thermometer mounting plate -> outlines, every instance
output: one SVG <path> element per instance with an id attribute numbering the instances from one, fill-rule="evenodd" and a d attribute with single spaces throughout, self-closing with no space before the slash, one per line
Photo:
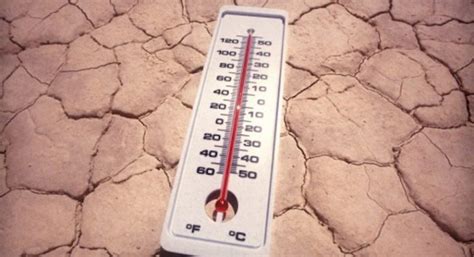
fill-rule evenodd
<path id="1" fill-rule="evenodd" d="M 177 171 L 161 237 L 161 244 L 165 250 L 184 254 L 202 256 L 231 256 L 235 257 L 252 256 L 265 256 L 269 253 L 270 227 L 272 218 L 274 189 L 277 167 L 279 134 L 284 76 L 285 47 L 287 26 L 287 12 L 272 9 L 229 6 L 223 6 L 220 11 L 213 38 L 203 71 L 190 125 Z"/>

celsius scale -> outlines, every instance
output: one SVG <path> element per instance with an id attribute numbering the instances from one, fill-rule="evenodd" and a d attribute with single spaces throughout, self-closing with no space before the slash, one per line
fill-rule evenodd
<path id="1" fill-rule="evenodd" d="M 220 11 L 212 42 L 203 71 L 190 125 L 177 171 L 161 237 L 161 244 L 166 251 L 189 255 L 207 257 L 236 257 L 269 256 L 270 226 L 272 218 L 274 189 L 278 152 L 279 132 L 284 78 L 285 44 L 287 25 L 287 14 L 283 11 L 270 9 L 230 6 L 223 6 Z"/>

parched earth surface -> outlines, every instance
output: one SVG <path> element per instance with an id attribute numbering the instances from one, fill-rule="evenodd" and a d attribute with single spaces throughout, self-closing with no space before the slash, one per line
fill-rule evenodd
<path id="1" fill-rule="evenodd" d="M 160 247 L 160 234 L 175 171 L 202 69 L 219 7 L 225 3 L 287 9 L 290 20 L 286 77 L 284 126 L 281 135 L 281 152 L 273 230 L 272 257 L 301 256 L 435 256 L 474 257 L 474 3 L 470 0 L 314 0 L 296 1 L 274 0 L 181 0 L 69 0 L 0 0 L 0 128 L 1 132 L 0 157 L 0 256 L 143 256 L 164 255 Z"/>

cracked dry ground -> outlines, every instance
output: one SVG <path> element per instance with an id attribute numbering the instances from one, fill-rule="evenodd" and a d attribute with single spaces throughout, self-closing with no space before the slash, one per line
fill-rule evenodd
<path id="1" fill-rule="evenodd" d="M 148 256 L 160 254 L 160 233 L 170 190 L 198 84 L 219 7 L 224 4 L 263 6 L 289 10 L 290 17 L 284 119 L 273 231 L 272 256 L 451 256 L 468 257 L 474 255 L 474 65 L 474 3 L 469 0 L 363 0 L 309 0 L 303 1 L 265 0 L 209 1 L 67 0 L 1 0 L 0 5 L 0 74 L 2 85 L 0 95 L 1 162 L 0 177 L 0 256 Z"/>

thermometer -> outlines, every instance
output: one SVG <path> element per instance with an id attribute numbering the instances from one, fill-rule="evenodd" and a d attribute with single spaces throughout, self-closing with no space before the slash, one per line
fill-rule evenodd
<path id="1" fill-rule="evenodd" d="M 284 75 L 285 42 L 287 26 L 287 15 L 284 11 L 260 8 L 224 6 L 220 11 L 212 42 L 203 71 L 190 125 L 177 171 L 164 225 L 161 238 L 162 247 L 167 251 L 196 256 L 221 256 L 226 257 L 267 256 L 269 251 L 274 189 L 274 182 L 276 178 L 280 121 Z"/>

